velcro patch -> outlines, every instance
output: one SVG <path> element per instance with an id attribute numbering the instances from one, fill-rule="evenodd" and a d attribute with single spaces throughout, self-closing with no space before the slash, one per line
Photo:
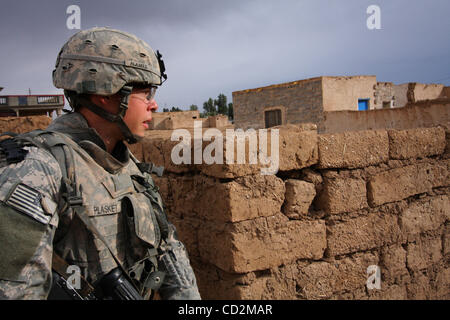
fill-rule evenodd
<path id="1" fill-rule="evenodd" d="M 16 186 L 14 190 L 11 194 L 6 202 L 6 204 L 15 209 L 27 215 L 44 224 L 48 224 L 52 216 L 46 214 L 43 209 L 41 203 L 41 199 L 42 197 L 40 193 L 34 189 L 26 185 L 20 183 Z"/>

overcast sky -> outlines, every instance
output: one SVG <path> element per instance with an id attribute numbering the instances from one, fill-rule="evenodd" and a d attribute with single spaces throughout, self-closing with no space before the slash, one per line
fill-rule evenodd
<path id="1" fill-rule="evenodd" d="M 215 98 L 223 92 L 231 102 L 231 92 L 325 75 L 377 75 L 377 81 L 437 83 L 450 84 L 450 0 L 206 0 L 107 0 L 85 1 L 68 0 L 10 1 L 1 0 L 0 11 L 0 86 L 5 88 L 0 94 L 28 94 L 29 88 L 32 94 L 63 93 L 53 87 L 51 75 L 59 50 L 71 35 L 78 31 L 68 29 L 66 23 L 70 15 L 66 13 L 68 5 L 78 5 L 81 10 L 81 30 L 97 26 L 108 26 L 135 34 L 162 53 L 167 68 L 168 80 L 156 94 L 160 108 L 176 106 L 186 109 L 193 103 L 201 107 L 209 97 Z M 381 29 L 370 30 L 366 24 L 371 15 L 366 12 L 369 5 L 379 5 Z"/>

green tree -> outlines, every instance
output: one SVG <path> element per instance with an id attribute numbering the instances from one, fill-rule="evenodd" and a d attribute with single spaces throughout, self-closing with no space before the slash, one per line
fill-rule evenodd
<path id="1" fill-rule="evenodd" d="M 233 103 L 229 103 L 228 106 L 228 117 L 230 120 L 234 120 L 234 116 Z"/>
<path id="2" fill-rule="evenodd" d="M 169 109 L 167 108 L 163 108 L 163 112 L 169 112 Z"/>
<path id="3" fill-rule="evenodd" d="M 204 111 L 206 115 L 213 115 L 217 114 L 217 113 L 214 102 L 212 98 L 209 98 L 208 101 L 204 102 L 203 107 Z"/>
<path id="4" fill-rule="evenodd" d="M 193 104 L 192 104 L 189 109 L 191 110 L 189 111 L 197 111 L 198 110 L 198 106 Z"/>
<path id="5" fill-rule="evenodd" d="M 227 102 L 227 97 L 223 94 L 219 94 L 217 99 L 215 100 L 214 101 L 215 106 L 217 106 L 217 113 L 220 114 L 227 115 L 228 111 Z"/>
<path id="6" fill-rule="evenodd" d="M 178 112 L 182 111 L 180 108 L 176 107 L 172 107 L 170 111 L 171 112 Z"/>

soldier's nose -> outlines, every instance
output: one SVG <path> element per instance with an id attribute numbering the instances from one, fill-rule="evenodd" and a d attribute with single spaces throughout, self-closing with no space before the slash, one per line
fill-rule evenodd
<path id="1" fill-rule="evenodd" d="M 148 105 L 148 111 L 155 111 L 155 113 L 158 108 L 158 105 L 156 101 L 153 98 L 150 103 Z"/>

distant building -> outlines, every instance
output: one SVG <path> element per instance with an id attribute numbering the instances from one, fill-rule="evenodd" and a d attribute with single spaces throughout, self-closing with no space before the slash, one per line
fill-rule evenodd
<path id="1" fill-rule="evenodd" d="M 0 117 L 16 117 L 25 116 L 46 115 L 50 117 L 55 110 L 58 116 L 60 115 L 64 106 L 64 95 L 5 95 L 0 97 Z"/>
<path id="2" fill-rule="evenodd" d="M 150 124 L 149 130 L 171 130 L 183 128 L 188 129 L 194 129 L 194 121 L 202 121 L 202 128 L 223 128 L 232 125 L 229 121 L 227 116 L 222 115 L 210 116 L 207 118 L 201 118 L 198 110 L 193 111 L 164 112 L 152 113 L 152 120 Z"/>
<path id="3" fill-rule="evenodd" d="M 371 75 L 367 76 L 359 76 L 337 77 L 325 76 L 251 89 L 233 92 L 234 121 L 235 127 L 245 129 L 252 128 L 256 129 L 265 128 L 286 124 L 305 123 L 315 123 L 319 125 L 323 122 L 325 112 L 349 110 L 358 111 L 402 107 L 411 102 L 436 99 L 448 94 L 448 88 L 441 84 L 429 84 L 409 83 L 398 85 L 388 82 L 377 82 L 376 76 Z"/>

